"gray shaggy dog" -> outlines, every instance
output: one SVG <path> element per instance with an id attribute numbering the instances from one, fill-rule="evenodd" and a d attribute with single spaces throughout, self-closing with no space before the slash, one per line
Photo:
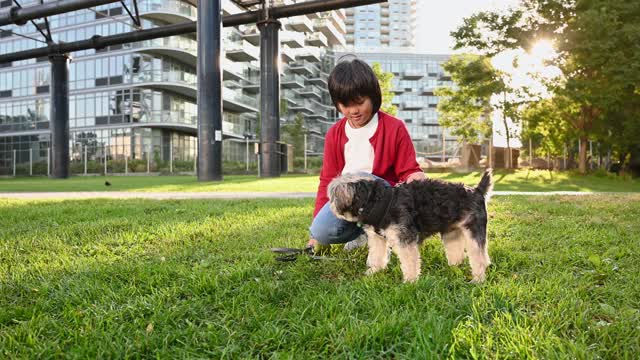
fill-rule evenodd
<path id="1" fill-rule="evenodd" d="M 329 184 L 328 193 L 331 210 L 339 218 L 360 224 L 367 235 L 369 251 L 367 261 L 368 270 L 365 274 L 372 274 L 386 268 L 389 261 L 389 247 L 399 256 L 404 282 L 415 282 L 420 274 L 420 259 L 419 246 L 424 239 L 440 232 L 449 265 L 460 265 L 468 255 L 474 282 L 482 282 L 485 278 L 485 270 L 491 263 L 488 255 L 487 222 L 487 213 L 486 206 L 492 187 L 492 169 L 486 169 L 478 185 L 474 188 L 460 184 L 431 179 L 390 187 L 382 180 L 362 175 L 349 174 L 337 177 Z"/>

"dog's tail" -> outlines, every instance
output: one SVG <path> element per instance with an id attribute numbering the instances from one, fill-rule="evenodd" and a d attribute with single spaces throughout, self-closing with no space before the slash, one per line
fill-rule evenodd
<path id="1" fill-rule="evenodd" d="M 478 191 L 488 199 L 493 188 L 492 174 L 492 170 L 491 168 L 487 168 L 484 173 L 476 189 Z"/>

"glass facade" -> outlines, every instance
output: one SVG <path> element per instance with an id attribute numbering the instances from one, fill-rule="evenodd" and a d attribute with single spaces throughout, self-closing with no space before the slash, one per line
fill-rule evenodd
<path id="1" fill-rule="evenodd" d="M 437 108 L 438 98 L 434 92 L 437 87 L 454 85 L 449 77 L 440 65 L 449 59 L 449 55 L 416 54 L 412 51 L 395 49 L 383 52 L 357 52 L 357 57 L 370 64 L 380 63 L 383 71 L 394 73 L 393 84 L 394 97 L 392 102 L 398 109 L 397 117 L 403 120 L 407 126 L 418 155 L 426 158 L 441 159 L 443 146 L 446 148 L 446 157 L 453 156 L 457 148 L 457 137 L 453 136 L 439 125 Z M 337 59 L 347 53 L 336 53 Z"/>
<path id="2" fill-rule="evenodd" d="M 197 149 L 197 124 L 196 85 L 197 45 L 195 33 L 113 46 L 103 49 L 72 52 L 69 68 L 69 118 L 72 173 L 99 172 L 106 166 L 109 172 L 126 171 L 120 161 L 129 161 L 129 171 L 165 171 L 167 163 L 178 166 L 177 171 L 193 171 Z M 326 89 L 326 81 L 334 58 L 326 56 L 326 47 L 344 44 L 344 12 L 313 14 L 312 32 L 298 26 L 301 17 L 282 19 L 283 27 L 280 35 L 282 43 L 281 123 L 289 123 L 301 114 L 312 138 L 309 148 L 311 153 L 322 151 L 324 133 L 322 129 L 335 121 L 335 113 Z M 31 167 L 46 159 L 50 142 L 49 127 L 51 75 L 47 57 L 18 61 L 0 66 L 0 175 L 11 175 L 15 163 L 29 162 Z M 255 140 L 259 119 L 259 33 L 254 25 L 223 28 L 224 55 L 223 66 L 223 160 L 228 161 L 245 161 L 248 136 Z M 69 42 L 87 39 L 95 35 L 112 35 L 134 30 L 133 22 L 118 2 L 85 10 L 49 17 L 49 23 L 54 41 Z M 143 29 L 196 19 L 197 10 L 189 1 L 171 0 L 137 0 Z M 41 47 L 41 43 L 15 35 L 7 31 L 0 36 L 0 53 L 8 53 Z M 41 37 L 31 22 L 23 26 L 8 26 L 4 29 L 35 38 Z M 229 1 L 223 1 L 223 10 L 229 14 L 244 12 Z M 319 33 L 327 44 L 318 44 L 312 39 Z M 88 169 L 76 167 L 78 161 L 91 164 Z M 23 1 L 22 6 L 35 5 L 39 2 Z M 41 163 L 34 173 L 42 174 Z"/>

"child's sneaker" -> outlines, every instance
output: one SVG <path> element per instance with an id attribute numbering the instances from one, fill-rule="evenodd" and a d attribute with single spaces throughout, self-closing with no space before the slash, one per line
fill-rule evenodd
<path id="1" fill-rule="evenodd" d="M 367 243 L 367 235 L 363 233 L 358 237 L 352 241 L 348 242 L 344 245 L 344 251 L 349 252 L 355 249 L 365 246 Z"/>

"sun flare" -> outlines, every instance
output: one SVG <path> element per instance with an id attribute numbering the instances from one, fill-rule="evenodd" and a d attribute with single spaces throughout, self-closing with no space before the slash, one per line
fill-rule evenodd
<path id="1" fill-rule="evenodd" d="M 547 39 L 541 39 L 536 42 L 531 48 L 529 52 L 532 59 L 538 61 L 542 64 L 545 61 L 554 58 L 557 54 L 551 41 Z"/>

